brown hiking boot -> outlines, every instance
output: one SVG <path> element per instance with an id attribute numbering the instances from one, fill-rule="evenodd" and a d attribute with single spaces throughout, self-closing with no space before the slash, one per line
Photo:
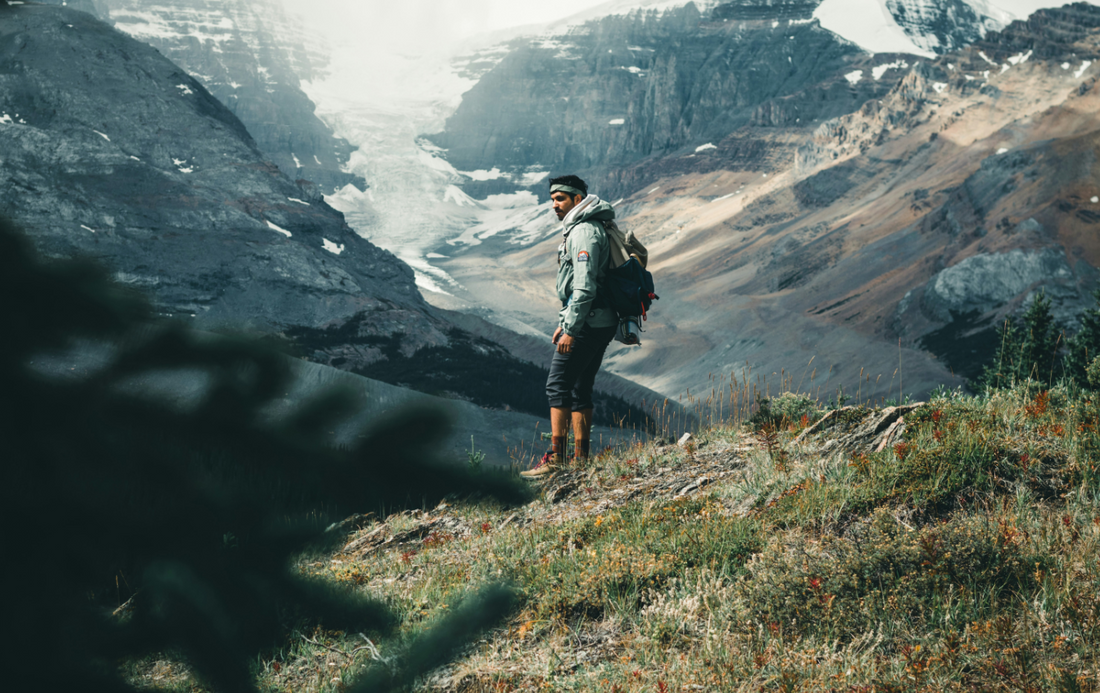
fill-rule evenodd
<path id="1" fill-rule="evenodd" d="M 520 472 L 521 476 L 529 478 L 537 478 L 555 472 L 563 467 L 563 456 L 552 451 L 548 451 L 543 456 L 539 462 L 531 469 Z"/>

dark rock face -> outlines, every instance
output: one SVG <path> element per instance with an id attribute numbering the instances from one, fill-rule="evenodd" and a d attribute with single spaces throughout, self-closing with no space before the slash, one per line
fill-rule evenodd
<path id="1" fill-rule="evenodd" d="M 315 183 L 326 194 L 350 184 L 365 190 L 365 180 L 341 170 L 353 150 L 347 141 L 334 136 L 332 130 L 315 115 L 315 106 L 301 89 L 301 81 L 317 79 L 322 74 L 328 58 L 306 48 L 305 38 L 286 15 L 280 0 L 80 0 L 80 6 L 68 1 L 68 7 L 91 12 L 118 29 L 154 47 L 193 76 L 243 122 L 263 153 L 293 180 L 302 179 Z"/>
<path id="2" fill-rule="evenodd" d="M 976 42 L 975 48 L 983 50 L 997 61 L 1013 54 L 1031 51 L 1034 58 L 1049 59 L 1064 57 L 1070 50 L 1084 60 L 1098 57 L 1095 50 L 1080 51 L 1080 41 L 1100 27 L 1100 7 L 1088 3 L 1078 2 L 1061 7 L 1038 10 L 1025 20 L 1013 22 L 1002 30 L 988 34 L 982 41 Z"/>
<path id="3" fill-rule="evenodd" d="M 992 19 L 982 14 L 964 0 L 937 0 L 933 2 L 915 2 L 904 0 L 887 0 L 886 6 L 897 23 L 920 47 L 942 54 L 969 45 L 982 38 L 988 30 L 997 27 Z"/>
<path id="4" fill-rule="evenodd" d="M 89 255 L 102 259 L 121 280 L 148 291 L 166 314 L 193 316 L 202 325 L 230 324 L 280 330 L 292 326 L 322 327 L 365 314 L 376 316 L 377 333 L 407 332 L 410 343 L 435 344 L 446 342 L 428 317 L 409 268 L 388 253 L 363 240 L 344 223 L 343 216 L 293 183 L 263 156 L 239 119 L 194 79 L 150 47 L 81 12 L 47 5 L 22 5 L 0 9 L 0 212 L 24 227 L 40 250 L 54 257 Z"/>
<path id="5" fill-rule="evenodd" d="M 685 165 L 694 170 L 723 166 L 755 150 L 743 133 L 726 147 L 720 143 L 739 129 L 749 128 L 766 138 L 768 128 L 805 125 L 856 110 L 862 104 L 887 92 L 894 81 L 864 79 L 853 85 L 842 76 L 862 59 L 862 51 L 812 22 L 791 23 L 810 15 L 815 4 L 726 3 L 705 16 L 692 4 L 660 15 L 655 12 L 609 17 L 589 23 L 557 41 L 541 39 L 521 43 L 465 96 L 461 106 L 433 141 L 448 150 L 447 157 L 458 169 L 517 168 L 538 164 L 556 171 L 583 171 L 602 183 L 600 190 L 621 193 L 648 176 L 627 174 L 628 180 L 610 181 L 606 178 L 646 158 L 664 156 L 688 146 L 715 144 L 717 151 L 710 150 Z"/>

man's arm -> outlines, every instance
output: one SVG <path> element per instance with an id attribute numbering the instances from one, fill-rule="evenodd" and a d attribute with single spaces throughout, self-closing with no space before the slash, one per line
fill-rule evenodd
<path id="1" fill-rule="evenodd" d="M 567 248 L 571 254 L 573 265 L 573 290 L 569 306 L 565 314 L 562 326 L 564 333 L 576 337 L 582 328 L 596 298 L 598 285 L 598 270 L 603 259 L 597 240 L 597 231 L 591 223 L 582 223 L 573 228 L 570 234 Z"/>

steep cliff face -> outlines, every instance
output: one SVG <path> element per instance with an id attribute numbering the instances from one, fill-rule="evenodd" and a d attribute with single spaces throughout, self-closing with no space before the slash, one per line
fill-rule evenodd
<path id="1" fill-rule="evenodd" d="M 265 158 L 239 119 L 193 78 L 150 47 L 79 11 L 44 5 L 3 6 L 0 23 L 0 212 L 23 226 L 40 249 L 51 256 L 93 255 L 115 270 L 119 279 L 148 291 L 166 314 L 193 317 L 202 326 L 251 324 L 260 329 L 322 328 L 368 314 L 378 318 L 368 322 L 377 335 L 408 332 L 410 344 L 437 344 L 446 340 L 429 318 L 408 266 L 357 236 L 319 196 L 295 184 Z"/>
<path id="2" fill-rule="evenodd" d="M 443 132 L 432 137 L 458 170 L 492 169 L 513 170 L 538 164 L 553 171 L 580 171 L 604 183 L 602 190 L 623 193 L 626 186 L 612 183 L 608 172 L 650 157 L 660 157 L 688 147 L 706 150 L 742 127 L 767 128 L 805 124 L 850 112 L 866 101 L 882 95 L 893 85 L 889 77 L 853 81 L 844 77 L 865 65 L 866 55 L 807 18 L 813 4 L 724 3 L 705 15 L 692 4 L 664 13 L 651 12 L 609 17 L 583 25 L 564 36 L 522 42 L 469 92 Z M 714 164 L 700 159 L 700 167 Z"/>
<path id="3" fill-rule="evenodd" d="M 918 47 L 941 54 L 967 46 L 984 37 L 988 31 L 1000 29 L 1004 25 L 996 19 L 983 13 L 979 3 L 969 3 L 964 0 L 886 0 L 885 5 L 893 18 Z"/>
<path id="4" fill-rule="evenodd" d="M 243 122 L 263 153 L 293 180 L 306 179 L 328 194 L 350 183 L 364 189 L 364 179 L 341 170 L 354 149 L 315 115 L 315 106 L 301 89 L 301 81 L 317 79 L 328 61 L 325 55 L 308 47 L 310 41 L 287 15 L 280 0 L 82 0 L 80 7 L 69 1 L 67 6 L 88 11 L 138 40 L 150 44 L 189 73 Z M 51 0 L 52 4 L 62 5 L 62 0 Z"/>

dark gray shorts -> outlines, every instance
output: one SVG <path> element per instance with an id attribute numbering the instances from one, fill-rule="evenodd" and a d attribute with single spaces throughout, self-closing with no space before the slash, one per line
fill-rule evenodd
<path id="1" fill-rule="evenodd" d="M 554 352 L 546 388 L 550 407 L 580 411 L 593 408 L 593 390 L 595 378 L 601 364 L 606 349 L 615 334 L 616 326 L 596 328 L 585 325 L 574 340 L 572 350 L 567 354 Z"/>

